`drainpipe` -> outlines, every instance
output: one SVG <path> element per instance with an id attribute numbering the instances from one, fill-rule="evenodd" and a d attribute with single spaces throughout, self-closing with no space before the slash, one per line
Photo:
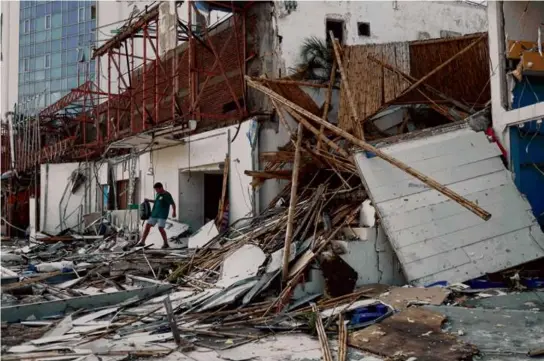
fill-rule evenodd
<path id="1" fill-rule="evenodd" d="M 7 111 L 6 116 L 8 119 L 8 128 L 10 139 L 10 155 L 11 163 L 10 165 L 12 170 L 16 169 L 15 168 L 15 148 L 14 146 L 13 119 L 15 115 L 15 112 L 8 112 Z M 15 110 L 16 109 L 16 105 L 15 104 L 14 109 Z"/>
<path id="2" fill-rule="evenodd" d="M 257 119 L 255 119 L 256 125 L 256 130 L 255 143 L 252 149 L 252 162 L 253 170 L 259 170 L 259 157 L 260 151 L 259 153 L 260 146 L 259 142 L 260 124 Z M 257 193 L 255 187 L 252 187 L 252 196 L 253 216 L 257 216 L 260 212 L 260 198 Z"/>

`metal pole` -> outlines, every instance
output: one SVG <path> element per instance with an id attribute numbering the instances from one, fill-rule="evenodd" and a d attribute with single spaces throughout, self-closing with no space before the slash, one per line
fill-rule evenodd
<path id="1" fill-rule="evenodd" d="M 142 100 L 142 107 L 143 105 L 142 114 L 142 130 L 146 129 L 146 118 L 147 113 L 146 102 L 146 86 L 147 64 L 147 22 L 143 27 L 143 72 L 142 77 L 143 81 Z"/>

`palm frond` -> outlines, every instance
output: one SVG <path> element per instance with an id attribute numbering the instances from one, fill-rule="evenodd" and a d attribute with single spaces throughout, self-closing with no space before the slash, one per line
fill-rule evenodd
<path id="1" fill-rule="evenodd" d="M 314 80 L 320 83 L 325 83 L 329 81 L 332 68 L 334 54 L 332 49 L 325 40 L 315 37 L 310 37 L 303 40 L 300 50 L 299 56 L 300 60 L 293 72 L 300 74 L 307 80 Z"/>

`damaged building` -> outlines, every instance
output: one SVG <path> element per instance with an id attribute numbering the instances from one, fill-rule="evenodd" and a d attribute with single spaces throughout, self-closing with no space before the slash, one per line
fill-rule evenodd
<path id="1" fill-rule="evenodd" d="M 15 107 L 2 126 L 2 338 L 4 359 L 120 360 L 138 358 L 205 360 L 471 360 L 522 360 L 543 355 L 544 239 L 539 185 L 542 180 L 538 72 L 541 56 L 539 3 L 496 2 L 485 5 L 468 2 L 337 2 L 167 1 L 143 4 L 126 15 L 126 20 L 92 49 L 93 71 L 82 61 L 78 85 L 55 102 L 31 110 Z M 140 219 L 139 204 L 154 195 L 154 183 L 161 182 L 177 202 L 177 217 L 167 219 L 165 229 L 170 249 L 163 249 L 158 229 L 152 229 L 146 246 L 138 244 L 145 219 Z"/>

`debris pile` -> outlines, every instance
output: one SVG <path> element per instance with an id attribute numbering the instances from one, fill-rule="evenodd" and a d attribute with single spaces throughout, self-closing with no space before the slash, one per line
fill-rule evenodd
<path id="1" fill-rule="evenodd" d="M 350 115 L 337 126 L 327 121 L 332 81 L 322 110 L 304 106 L 276 80 L 246 77 L 248 86 L 269 96 L 281 123 L 290 135 L 290 142 L 278 151 L 260 155 L 267 161 L 262 171 L 246 171 L 256 188 L 268 179 L 282 179 L 288 184 L 260 215 L 239 220 L 225 229 L 216 219 L 189 236 L 184 225 L 171 226 L 169 235 L 172 248 L 158 251 L 148 246 L 131 248 L 130 242 L 117 235 L 41 239 L 22 247 L 15 245 L 2 251 L 2 323 L 2 337 L 12 346 L 4 350 L 3 358 L 9 361 L 28 359 L 78 359 L 145 357 L 209 360 L 282 359 L 289 357 L 332 360 L 336 350 L 336 359 L 397 360 L 467 360 L 479 351 L 508 353 L 495 343 L 481 337 L 485 332 L 494 336 L 489 324 L 467 321 L 472 306 L 483 320 L 502 299 L 530 293 L 512 293 L 512 289 L 543 287 L 537 269 L 510 269 L 491 284 L 479 278 L 466 283 L 440 282 L 428 287 L 399 287 L 362 281 L 367 275 L 359 273 L 361 258 L 345 256 L 353 243 L 370 244 L 368 252 L 376 261 L 381 274 L 378 234 L 385 220 L 372 196 L 372 184 L 362 172 L 351 147 L 360 148 L 402 174 L 405 179 L 413 179 L 440 197 L 445 196 L 452 208 L 465 211 L 480 223 L 492 217 L 481 205 L 428 176 L 365 140 L 367 128 L 359 118 L 338 43 L 333 40 L 335 54 Z M 542 318 L 541 292 L 533 292 L 520 316 Z M 438 67 L 436 72 L 481 42 L 483 36 L 478 36 Z M 521 346 L 516 339 L 511 345 L 516 353 L 539 353 L 536 340 Z M 393 98 L 415 89 L 426 80 L 414 79 Z M 509 337 L 508 320 L 501 323 L 494 319 L 495 325 L 502 324 L 500 337 Z M 21 329 L 33 328 L 36 339 L 21 338 Z M 542 334 L 541 322 L 529 326 L 531 333 Z M 435 96 L 452 98 L 426 87 Z"/>

